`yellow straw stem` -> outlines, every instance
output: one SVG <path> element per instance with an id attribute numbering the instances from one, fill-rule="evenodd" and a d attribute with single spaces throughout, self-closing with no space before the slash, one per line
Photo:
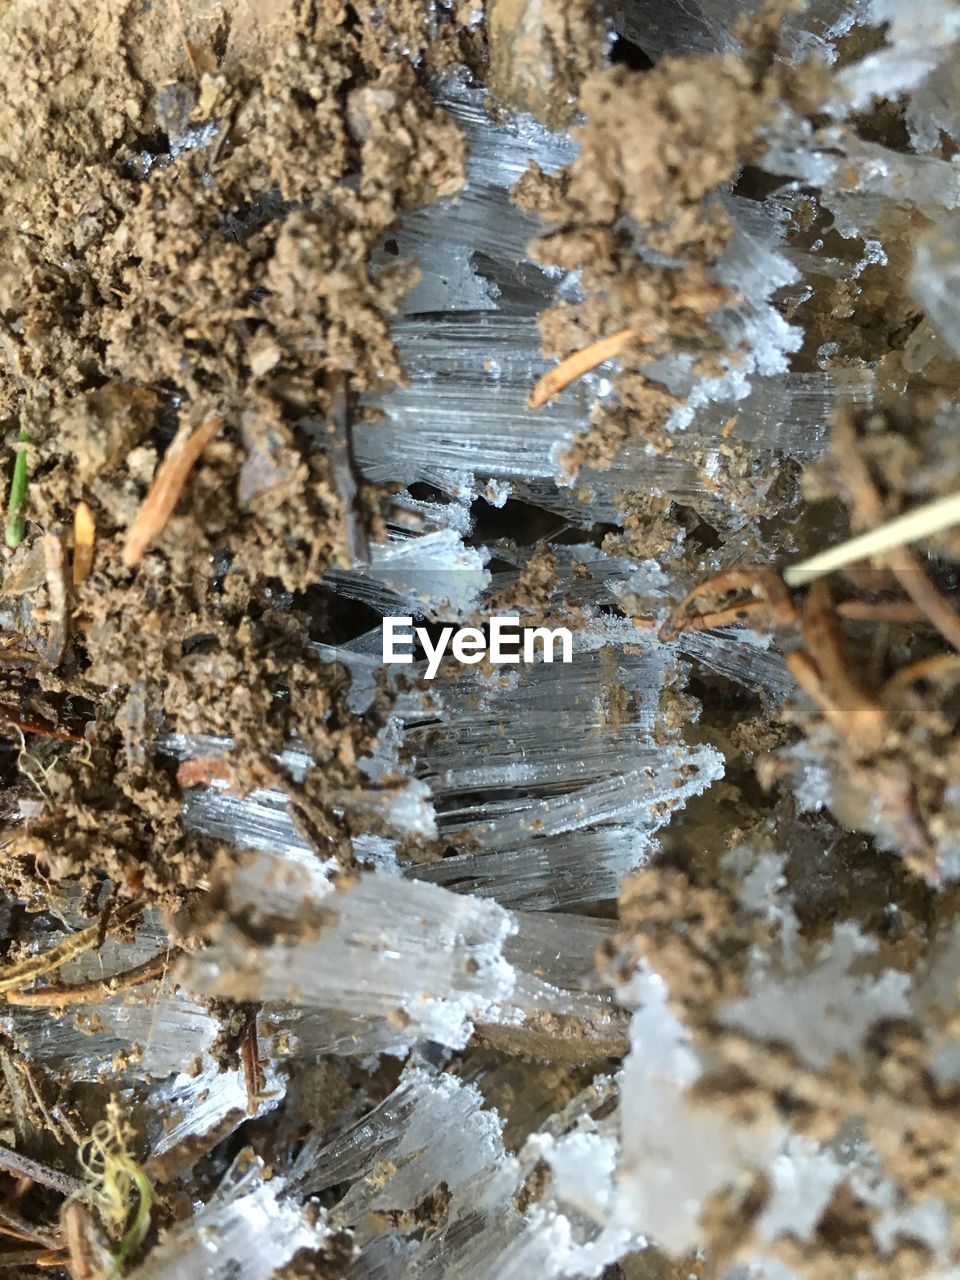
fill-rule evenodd
<path id="1" fill-rule="evenodd" d="M 855 562 L 880 556 L 903 545 L 934 535 L 960 522 L 960 492 L 924 505 L 902 515 L 874 529 L 844 542 L 787 569 L 782 576 L 789 587 L 798 587 Z"/>

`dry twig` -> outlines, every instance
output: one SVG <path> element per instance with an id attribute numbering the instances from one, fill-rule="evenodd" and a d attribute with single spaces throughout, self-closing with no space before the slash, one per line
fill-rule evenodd
<path id="1" fill-rule="evenodd" d="M 619 355 L 630 341 L 635 340 L 644 343 L 651 340 L 634 328 L 626 328 L 611 336 L 597 341 L 567 357 L 541 377 L 532 390 L 528 399 L 528 407 L 532 409 L 540 408 L 572 383 L 597 366 Z"/>
<path id="2" fill-rule="evenodd" d="M 255 1012 L 251 1017 L 244 1032 L 241 1044 L 241 1059 L 247 1095 L 247 1114 L 251 1116 L 256 1115 L 259 1108 L 260 1096 L 263 1089 L 263 1078 L 260 1065 L 256 1019 Z"/>
<path id="3" fill-rule="evenodd" d="M 37 721 L 27 721 L 20 719 L 19 714 L 14 708 L 0 704 L 0 727 L 6 724 L 12 725 L 23 734 L 32 734 L 37 736 L 53 738 L 63 741 L 81 742 L 85 741 L 83 735 L 70 732 L 60 728 L 43 724 Z"/>
<path id="4" fill-rule="evenodd" d="M 5 1146 L 0 1145 L 0 1168 L 16 1177 L 29 1178 L 38 1183 L 67 1196 L 79 1193 L 83 1185 L 79 1180 L 23 1155 Z"/>
<path id="5" fill-rule="evenodd" d="M 158 469 L 148 494 L 126 536 L 122 556 L 124 565 L 130 569 L 139 563 L 148 547 L 163 530 L 176 505 L 191 471 L 206 447 L 222 427 L 222 419 L 216 415 L 207 419 L 191 432 L 181 430 L 170 445 Z"/>

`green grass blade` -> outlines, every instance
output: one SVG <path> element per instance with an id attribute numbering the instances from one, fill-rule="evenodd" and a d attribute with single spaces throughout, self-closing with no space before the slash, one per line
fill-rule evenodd
<path id="1" fill-rule="evenodd" d="M 28 473 L 27 452 L 25 448 L 19 448 L 16 453 L 8 507 L 5 540 L 7 547 L 14 549 L 22 542 L 25 530 L 25 514 L 27 491 L 29 477 Z M 24 445 L 30 440 L 26 430 L 20 429 L 19 442 Z"/>

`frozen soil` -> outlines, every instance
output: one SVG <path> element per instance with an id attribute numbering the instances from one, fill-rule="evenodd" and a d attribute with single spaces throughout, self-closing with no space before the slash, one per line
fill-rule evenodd
<path id="1" fill-rule="evenodd" d="M 0 15 L 0 405 L 10 457 L 26 446 L 30 475 L 25 537 L 2 561 L 0 707 L 10 726 L 1 757 L 8 965 L 35 951 L 34 918 L 62 914 L 63 885 L 112 933 L 116 911 L 161 909 L 178 946 L 191 951 L 222 931 L 243 930 L 253 949 L 322 935 L 326 908 L 297 925 L 232 909 L 222 888 L 237 851 L 184 823 L 185 792 L 213 779 L 242 795 L 266 783 L 285 794 L 296 830 L 349 891 L 359 875 L 354 839 L 388 833 L 363 768 L 392 709 L 386 684 L 357 712 L 347 669 L 318 651 L 361 633 L 365 615 L 323 585 L 330 572 L 358 568 L 385 534 L 402 486 L 368 482 L 355 467 L 351 427 L 377 416 L 376 399 L 406 378 L 390 326 L 417 277 L 417 263 L 377 251 L 405 213 L 458 193 L 466 179 L 466 141 L 430 90 L 451 71 L 491 89 L 490 113 L 523 110 L 576 136 L 577 157 L 549 176 L 533 161 L 511 194 L 540 223 L 530 261 L 576 275 L 581 290 L 543 308 L 543 352 L 558 359 L 628 329 L 612 389 L 561 461 L 566 478 L 611 467 L 625 444 L 665 457 L 677 446 L 668 424 L 684 395 L 656 376 L 655 362 L 681 353 L 701 378 L 722 372 L 731 349 L 710 318 L 739 299 L 715 274 L 734 231 L 716 192 L 764 187 L 763 141 L 784 104 L 802 120 L 821 122 L 832 81 L 822 62 L 780 58 L 774 8 L 741 29 L 739 52 L 664 58 L 649 68 L 610 58 L 603 16 L 594 5 L 492 0 L 481 22 L 473 0 L 299 3 L 11 4 Z M 848 927 L 868 938 L 854 996 L 869 1004 L 881 972 L 918 973 L 952 937 L 958 890 L 942 883 L 938 858 L 960 840 L 959 668 L 949 634 L 960 546 L 956 531 L 931 542 L 929 559 L 858 568 L 800 604 L 788 624 L 759 591 L 747 621 L 795 659 L 804 694 L 781 703 L 697 668 L 690 686 L 664 684 L 657 709 L 659 741 L 715 744 L 727 757 L 726 777 L 674 818 L 657 858 L 589 914 L 611 926 L 596 958 L 595 986 L 616 992 L 646 965 L 664 977 L 671 1009 L 707 1063 L 690 1103 L 747 1128 L 784 1123 L 810 1142 L 830 1141 L 855 1115 L 908 1196 L 956 1205 L 957 1084 L 937 1075 L 932 1059 L 956 1033 L 953 1001 L 884 1006 L 865 1022 L 861 1058 L 807 1058 L 756 997 L 757 957 L 770 949 L 784 968 L 769 979 L 788 1003 L 796 958 L 828 969 Z M 651 559 L 689 588 L 751 549 L 735 537 L 749 521 L 797 556 L 958 488 L 960 455 L 944 404 L 958 389 L 958 361 L 944 345 L 907 386 L 929 332 L 907 284 L 914 247 L 930 223 L 915 207 L 882 233 L 903 250 L 863 269 L 855 295 L 841 277 L 782 305 L 805 332 L 794 369 L 815 370 L 824 347 L 876 371 L 876 405 L 836 410 L 827 451 L 809 468 L 783 458 L 758 498 L 756 450 L 732 433 L 701 467 L 702 507 L 631 489 L 618 495 L 619 522 L 598 521 L 582 541 L 637 563 Z M 517 1071 L 489 1091 L 522 1147 L 524 1080 L 558 1112 L 628 1053 L 627 1017 L 540 1011 L 519 1026 L 484 1021 L 447 1065 L 459 1080 Z M 880 1215 L 845 1184 L 803 1240 L 789 1235 L 768 1252 L 799 1275 L 925 1275 L 927 1247 L 904 1227 L 880 1262 L 869 1224 Z M 64 1073 L 22 1083 L 21 1047 L 2 1045 L 9 1131 L 26 1154 L 77 1175 L 75 1132 L 94 1123 L 110 1090 Z M 212 1130 L 153 1168 L 158 1206 L 135 1263 L 212 1188 L 245 1141 L 265 1160 L 307 1136 L 281 1109 L 221 1138 Z M 697 1260 L 645 1251 L 602 1274 L 666 1276 L 741 1262 L 771 1189 L 760 1174 L 706 1204 Z M 389 1097 L 401 1067 L 387 1056 L 369 1073 L 348 1057 L 290 1069 L 290 1094 L 332 1129 L 355 1106 Z M 581 620 L 556 564 L 517 504 L 497 527 L 530 553 L 494 605 L 552 625 Z M 211 435 L 142 556 L 131 563 L 126 541 L 165 457 L 209 423 Z M 352 1275 L 353 1238 L 347 1230 L 282 1262 L 277 1280 Z M 212 999 L 224 1065 L 256 1052 L 257 1003 Z M 443 1182 L 412 1208 L 375 1211 L 419 1243 L 446 1224 L 450 1193 Z M 93 1247 L 50 1237 L 54 1271 L 31 1257 L 22 1275 L 106 1276 Z M 56 1195 L 11 1185 L 3 1195 L 35 1224 L 59 1222 Z M 904 148 L 902 112 L 888 102 L 860 120 L 860 135 Z M 797 251 L 824 241 L 847 261 L 864 245 L 832 234 L 813 198 Z M 228 754 L 178 767 L 170 735 L 232 739 Z M 793 796 L 814 768 L 834 780 L 827 815 L 801 815 Z M 411 838 L 406 854 L 424 864 L 464 852 L 469 840 Z M 92 569 L 83 570 L 77 513 L 84 506 L 95 522 Z M 629 695 L 611 676 L 609 723 L 630 723 Z M 831 880 L 800 853 L 813 834 L 829 849 Z M 294 740 L 310 759 L 302 774 L 274 760 Z M 720 493 L 742 519 L 719 520 L 709 495 Z M 530 1174 L 524 1196 L 550 1181 L 545 1163 Z M 706 613 L 745 595 L 722 586 Z M 745 892 L 768 875 L 769 896 Z"/>

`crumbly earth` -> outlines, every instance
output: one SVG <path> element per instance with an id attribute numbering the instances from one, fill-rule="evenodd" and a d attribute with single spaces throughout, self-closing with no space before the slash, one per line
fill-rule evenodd
<path id="1" fill-rule="evenodd" d="M 180 827 L 179 787 L 142 743 L 158 731 L 233 736 L 238 766 L 299 736 L 317 763 L 300 790 L 314 799 L 356 785 L 355 763 L 377 725 L 346 713 L 344 673 L 310 657 L 308 616 L 291 603 L 332 564 L 347 563 L 356 526 L 376 536 L 389 495 L 343 482 L 345 441 L 330 438 L 328 419 L 337 381 L 349 373 L 349 413 L 359 394 L 402 379 L 388 324 L 416 271 L 413 263 L 389 262 L 372 275 L 370 250 L 403 210 L 455 192 L 462 182 L 464 146 L 455 125 L 430 103 L 412 61 L 428 49 L 435 65 L 468 57 L 469 33 L 455 15 L 428 23 L 422 5 L 396 4 L 386 25 L 375 6 L 319 5 L 274 5 L 262 26 L 255 5 L 218 12 L 159 5 L 135 16 L 126 4 L 101 5 L 89 42 L 66 41 L 58 34 L 86 23 L 79 10 L 11 5 L 3 15 L 3 176 L 0 405 L 29 437 L 31 483 L 26 542 L 8 564 L 7 583 L 30 564 L 44 581 L 39 539 L 44 531 L 68 548 L 76 506 L 87 502 L 96 524 L 94 571 L 54 610 L 44 585 L 29 595 L 28 650 L 6 685 L 25 713 L 33 691 L 86 698 L 96 723 L 89 753 L 55 765 L 44 787 L 43 812 L 14 839 L 4 878 L 23 893 L 47 876 L 110 874 L 123 893 L 165 894 L 202 879 L 212 849 Z M 213 414 L 226 424 L 190 477 L 176 510 L 139 567 L 124 565 L 121 545 L 169 440 Z M 346 830 L 327 823 L 320 843 L 348 862 Z"/>

